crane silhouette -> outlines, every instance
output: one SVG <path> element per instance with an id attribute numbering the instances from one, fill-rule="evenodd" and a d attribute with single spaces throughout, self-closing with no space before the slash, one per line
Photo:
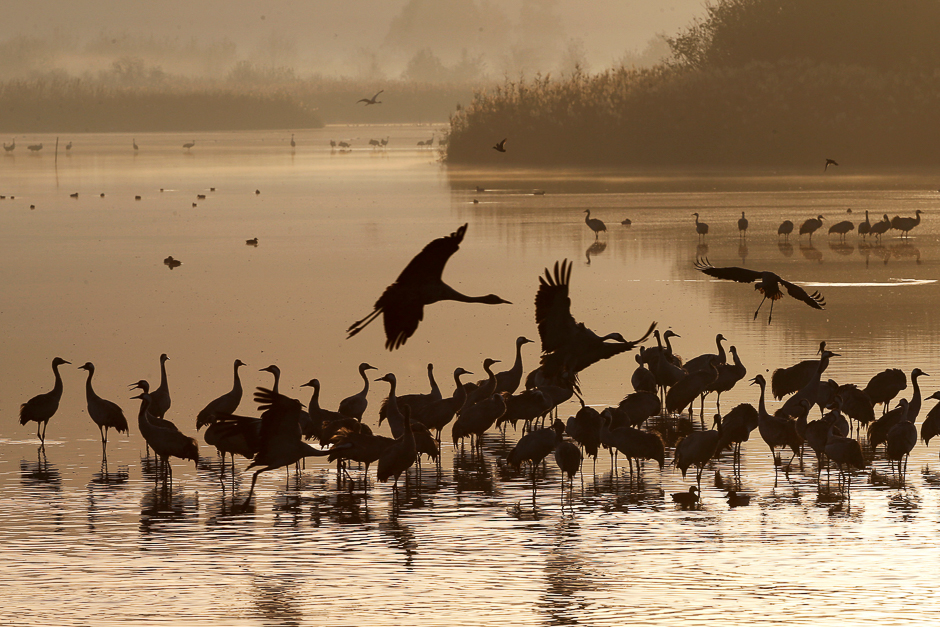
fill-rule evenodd
<path id="1" fill-rule="evenodd" d="M 861 236 L 866 237 L 870 232 L 872 226 L 869 219 L 869 213 L 866 209 L 865 216 L 865 221 L 858 225 L 858 234 Z"/>
<path id="2" fill-rule="evenodd" d="M 822 227 L 823 215 L 819 215 L 815 218 L 811 218 L 804 221 L 799 230 L 799 235 L 809 234 L 810 243 L 812 240 L 812 236 L 815 231 Z"/>
<path id="3" fill-rule="evenodd" d="M 63 364 L 72 363 L 56 356 L 52 362 L 55 380 L 53 389 L 49 392 L 37 395 L 21 405 L 19 419 L 21 425 L 25 425 L 31 421 L 37 421 L 37 436 L 40 440 L 40 448 L 44 447 L 45 433 L 48 421 L 57 411 L 63 390 L 63 382 L 58 367 Z M 40 433 L 40 425 L 42 428 Z"/>
<path id="4" fill-rule="evenodd" d="M 585 222 L 590 229 L 594 232 L 596 241 L 597 240 L 600 232 L 606 232 L 607 230 L 605 223 L 599 219 L 590 217 L 590 209 L 587 209 L 583 212 L 586 213 Z"/>
<path id="5" fill-rule="evenodd" d="M 88 374 L 86 382 L 86 400 L 89 415 L 99 428 L 102 440 L 102 448 L 106 450 L 107 440 L 107 433 L 109 428 L 114 428 L 120 433 L 128 433 L 128 423 L 120 406 L 113 402 L 98 396 L 93 389 L 92 380 L 95 370 L 94 364 L 87 362 L 78 368 L 86 370 Z"/>
<path id="6" fill-rule="evenodd" d="M 188 142 L 184 144 L 183 143 L 183 148 L 187 150 L 191 149 L 195 144 L 195 140 L 190 141 L 192 142 Z"/>
<path id="7" fill-rule="evenodd" d="M 357 104 L 364 102 L 367 106 L 377 104 L 381 104 L 382 102 L 377 100 L 379 95 L 384 92 L 384 89 L 379 91 L 371 98 L 363 98 L 357 101 Z"/>
<path id="8" fill-rule="evenodd" d="M 360 421 L 367 408 L 368 404 L 367 396 L 369 389 L 369 379 L 365 372 L 376 368 L 365 362 L 359 365 L 359 372 L 360 376 L 363 380 L 363 389 L 358 393 L 342 400 L 338 407 L 338 412 L 346 416 L 354 418 Z"/>
<path id="9" fill-rule="evenodd" d="M 497 150 L 497 151 L 502 153 L 506 152 L 505 145 L 506 142 L 508 138 L 504 138 L 504 139 L 498 142 L 493 147 L 493 149 Z"/>
<path id="10" fill-rule="evenodd" d="M 738 224 L 739 234 L 742 238 L 746 237 L 746 233 L 749 225 L 749 222 L 745 216 L 745 212 L 742 211 L 740 220 L 738 218 Z"/>
<path id="11" fill-rule="evenodd" d="M 458 249 L 468 225 L 464 224 L 451 234 L 434 240 L 412 259 L 395 281 L 383 293 L 375 303 L 373 312 L 349 326 L 347 339 L 357 334 L 382 313 L 386 336 L 385 347 L 390 351 L 399 348 L 413 335 L 424 314 L 424 306 L 443 300 L 471 303 L 498 304 L 512 304 L 493 294 L 482 296 L 469 296 L 462 294 L 443 282 L 441 277 L 445 264 Z"/>
<path id="12" fill-rule="evenodd" d="M 149 407 L 152 401 L 150 394 L 145 392 L 134 397 L 141 400 L 141 405 L 138 416 L 138 428 L 148 445 L 161 460 L 164 470 L 164 481 L 172 477 L 172 468 L 168 462 L 171 456 L 190 460 L 198 464 L 198 444 L 196 440 L 182 433 L 177 429 L 160 426 L 151 422 Z"/>
<path id="13" fill-rule="evenodd" d="M 15 148 L 16 147 L 15 142 L 15 137 L 12 142 L 8 146 L 5 142 L 3 145 L 4 150 L 7 152 L 12 152 Z"/>
<path id="14" fill-rule="evenodd" d="M 564 260 L 561 264 L 555 263 L 553 273 L 546 268 L 544 277 L 539 277 L 540 285 L 535 298 L 536 319 L 542 346 L 541 369 L 544 376 L 551 380 L 572 380 L 575 387 L 577 383 L 577 374 L 596 362 L 633 349 L 648 338 L 657 325 L 654 321 L 643 336 L 633 341 L 626 341 L 621 334 L 616 332 L 600 336 L 574 319 L 570 312 L 569 284 L 573 265 Z"/>
<path id="15" fill-rule="evenodd" d="M 905 217 L 895 216 L 891 221 L 892 228 L 902 231 L 902 237 L 909 237 L 909 233 L 912 229 L 920 224 L 922 210 L 918 209 L 914 212 L 916 217 Z"/>
<path id="16" fill-rule="evenodd" d="M 696 231 L 700 239 L 707 235 L 709 231 L 709 224 L 699 221 L 699 215 L 697 212 L 692 214 L 695 218 L 695 225 Z"/>
<path id="17" fill-rule="evenodd" d="M 204 426 L 212 424 L 215 420 L 215 414 L 220 413 L 233 414 L 237 409 L 240 403 L 243 393 L 242 385 L 238 373 L 238 369 L 246 364 L 239 359 L 235 359 L 233 368 L 234 372 L 233 389 L 208 403 L 197 415 L 196 424 L 197 431 Z"/>
<path id="18" fill-rule="evenodd" d="M 784 235 L 786 241 L 789 239 L 789 235 L 792 233 L 794 226 L 793 222 L 789 220 L 784 220 L 779 226 L 777 231 L 778 239 L 780 235 Z"/>
<path id="19" fill-rule="evenodd" d="M 767 271 L 758 271 L 737 267 L 713 267 L 706 258 L 697 260 L 693 267 L 705 274 L 721 279 L 745 283 L 756 283 L 754 288 L 764 296 L 754 315 L 755 320 L 765 300 L 770 299 L 772 304 L 768 318 L 768 325 L 771 321 L 774 301 L 781 299 L 784 295 L 779 286 L 783 285 L 790 296 L 805 303 L 814 309 L 823 310 L 825 306 L 825 298 L 817 291 L 810 295 L 802 288 L 793 283 L 785 280 L 775 273 Z"/>

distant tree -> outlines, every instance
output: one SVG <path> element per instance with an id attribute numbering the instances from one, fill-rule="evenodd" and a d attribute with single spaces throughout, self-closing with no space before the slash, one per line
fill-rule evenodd
<path id="1" fill-rule="evenodd" d="M 850 64 L 888 69 L 903 66 L 940 67 L 940 48 L 937 44 L 937 35 L 940 30 L 940 0 L 928 0 L 720 0 L 706 6 L 707 18 L 696 20 L 684 31 L 668 40 L 678 64 L 691 67 L 739 67 L 754 62 L 778 63 L 782 61 L 803 60 L 815 63 Z"/>
<path id="2" fill-rule="evenodd" d="M 409 61 L 403 74 L 404 80 L 411 80 L 423 82 L 445 82 L 449 77 L 449 73 L 439 58 L 433 54 L 430 48 L 424 48 L 416 53 Z"/>

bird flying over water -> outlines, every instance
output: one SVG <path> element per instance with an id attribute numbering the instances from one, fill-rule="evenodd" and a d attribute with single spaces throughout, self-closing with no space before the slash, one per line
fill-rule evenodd
<path id="1" fill-rule="evenodd" d="M 633 349 L 648 338 L 655 328 L 655 321 L 642 337 L 633 341 L 626 341 L 621 334 L 616 332 L 601 336 L 574 319 L 570 311 L 569 283 L 573 265 L 566 260 L 561 263 L 555 262 L 553 273 L 546 268 L 544 277 L 539 277 L 539 287 L 535 300 L 536 318 L 542 347 L 541 368 L 544 374 L 551 379 L 566 379 L 576 383 L 577 374 L 596 362 Z"/>
<path id="2" fill-rule="evenodd" d="M 500 152 L 506 152 L 505 145 L 506 142 L 508 138 L 504 138 L 504 139 L 500 141 L 495 145 L 492 148 Z"/>
<path id="3" fill-rule="evenodd" d="M 377 100 L 377 97 L 385 90 L 379 90 L 371 99 L 367 98 L 363 98 L 357 101 L 357 104 L 361 102 L 366 103 L 366 106 L 377 104 L 381 104 L 382 102 Z"/>
<path id="4" fill-rule="evenodd" d="M 398 349 L 412 336 L 423 317 L 423 306 L 444 300 L 490 304 L 512 304 L 493 294 L 482 296 L 467 296 L 457 291 L 442 281 L 442 272 L 448 260 L 458 249 L 468 225 L 464 224 L 452 234 L 433 240 L 418 254 L 411 261 L 375 303 L 373 312 L 349 326 L 347 339 L 357 334 L 378 316 L 384 313 L 384 324 L 387 340 L 385 345 L 388 350 Z"/>
<path id="5" fill-rule="evenodd" d="M 767 299 L 771 299 L 771 307 L 768 323 L 769 325 L 772 319 L 773 302 L 784 297 L 780 287 L 784 286 L 788 294 L 814 308 L 821 310 L 825 308 L 825 298 L 817 291 L 812 294 L 807 293 L 804 289 L 795 284 L 785 280 L 773 272 L 752 270 L 738 267 L 713 267 L 706 258 L 697 260 L 693 267 L 705 274 L 721 279 L 745 283 L 755 283 L 755 289 L 764 296 L 754 315 L 755 320 L 763 303 Z"/>
<path id="6" fill-rule="evenodd" d="M 824 171 L 827 171 L 829 166 L 832 165 L 836 166 L 840 165 L 834 160 L 829 158 L 827 158 L 825 164 Z"/>

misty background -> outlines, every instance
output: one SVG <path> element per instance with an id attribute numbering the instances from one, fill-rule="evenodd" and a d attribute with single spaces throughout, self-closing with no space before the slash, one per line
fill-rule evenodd
<path id="1" fill-rule="evenodd" d="M 0 80 L 57 72 L 73 76 L 141 83 L 166 80 L 168 76 L 240 80 L 319 77 L 364 80 L 412 80 L 434 82 L 472 82 L 501 79 L 508 75 L 571 72 L 576 64 L 586 70 L 600 70 L 620 63 L 650 65 L 668 54 L 668 46 L 656 35 L 671 34 L 705 11 L 702 0 L 675 0 L 664 4 L 643 0 L 602 0 L 586 3 L 574 0 L 356 0 L 333 1 L 277 0 L 247 1 L 213 0 L 130 3 L 123 0 L 6 0 L 0 26 Z"/>

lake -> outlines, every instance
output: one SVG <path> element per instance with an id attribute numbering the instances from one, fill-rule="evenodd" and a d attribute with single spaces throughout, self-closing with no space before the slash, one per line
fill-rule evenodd
<path id="1" fill-rule="evenodd" d="M 5 289 L 0 312 L 0 578 L 5 583 L 2 625 L 574 625 L 925 624 L 940 605 L 931 565 L 940 554 L 940 464 L 937 443 L 916 445 L 902 486 L 880 448 L 868 470 L 854 473 L 849 498 L 837 490 L 836 474 L 818 485 L 813 454 L 779 474 L 756 432 L 744 446 L 740 474 L 726 454 L 705 469 L 701 505 L 681 510 L 669 498 L 695 481 L 671 467 L 646 462 L 640 480 L 602 452 L 595 466 L 588 460 L 568 502 L 551 456 L 533 498 L 530 474 L 513 470 L 504 459 L 520 434 L 487 432 L 481 456 L 453 448 L 445 429 L 440 464 L 413 469 L 397 491 L 354 468 L 349 482 L 321 458 L 308 458 L 301 474 L 278 469 L 261 475 L 250 507 L 243 507 L 251 473 L 221 483 L 216 451 L 202 443 L 200 464 L 174 460 L 172 486 L 158 484 L 135 420 L 139 407 L 127 385 L 144 378 L 157 385 L 164 352 L 173 404 L 167 416 L 196 439 L 195 415 L 206 403 L 232 388 L 232 361 L 244 360 L 242 414 L 257 415 L 248 391 L 273 381 L 260 367 L 279 365 L 282 393 L 309 401 L 308 379 L 322 382 L 321 406 L 331 408 L 363 387 L 356 368 L 364 361 L 397 376 L 400 393 L 428 391 L 427 363 L 447 393 L 459 366 L 481 378 L 486 357 L 511 366 L 518 335 L 537 341 L 521 349 L 526 372 L 536 367 L 540 349 L 533 305 L 539 277 L 558 260 L 571 260 L 571 314 L 598 333 L 640 338 L 652 321 L 679 334 L 672 346 L 686 359 L 714 350 L 717 332 L 736 346 L 750 378 L 813 357 L 821 339 L 836 353 L 825 376 L 862 386 L 883 368 L 921 369 L 924 398 L 940 388 L 937 303 L 940 274 L 940 195 L 933 172 L 855 172 L 847 157 L 824 173 L 822 159 L 799 172 L 623 172 L 462 170 L 441 165 L 438 149 L 416 145 L 444 131 L 440 126 L 330 127 L 310 131 L 292 132 L 62 136 L 56 159 L 53 137 L 17 137 L 17 149 L 0 157 L 0 271 Z M 345 334 L 424 245 L 466 223 L 466 237 L 444 272 L 444 280 L 467 294 L 497 293 L 512 305 L 435 304 L 401 350 L 387 352 L 380 322 L 347 340 Z M 692 266 L 702 256 L 715 265 L 767 269 L 825 295 L 825 312 L 786 298 L 776 303 L 771 325 L 752 286 L 708 278 Z M 627 395 L 635 363 L 631 352 L 593 365 L 579 377 L 585 402 L 600 409 Z M 131 424 L 130 435 L 111 433 L 106 458 L 84 402 L 85 361 L 95 363 L 94 390 L 121 405 Z M 50 363 L 62 356 L 63 398 L 40 450 L 34 424 L 18 424 L 19 405 L 54 384 Z M 926 212 L 909 239 L 891 230 L 878 242 L 826 234 L 836 221 L 912 214 Z M 819 214 L 825 224 L 812 238 L 776 236 L 784 218 L 797 224 Z M 722 396 L 722 408 L 757 402 L 758 389 L 744 381 Z M 365 422 L 379 431 L 377 409 L 389 385 L 372 381 Z M 750 505 L 731 508 L 724 497 L 730 487 L 751 496 Z M 597 239 L 584 222 L 586 208 L 608 225 Z M 695 212 L 711 227 L 704 240 L 694 230 Z M 559 407 L 563 420 L 580 408 L 574 399 Z M 750 221 L 746 239 L 736 229 L 742 210 Z M 333 150 L 329 140 L 349 142 L 351 151 Z M 24 146 L 41 141 L 45 149 L 30 155 Z M 715 398 L 708 396 L 704 413 L 715 414 Z M 386 137 L 386 149 L 368 145 Z"/>

